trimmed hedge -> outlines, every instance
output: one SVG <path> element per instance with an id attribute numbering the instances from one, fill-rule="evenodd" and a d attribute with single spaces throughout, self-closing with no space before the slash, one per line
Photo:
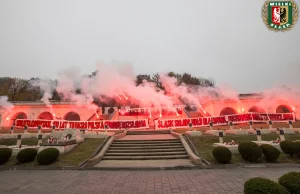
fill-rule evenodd
<path id="1" fill-rule="evenodd" d="M 215 159 L 220 163 L 227 164 L 231 161 L 232 155 L 231 151 L 226 147 L 222 146 L 219 146 L 214 148 L 212 153 Z"/>
<path id="2" fill-rule="evenodd" d="M 25 163 L 30 162 L 34 160 L 37 154 L 37 149 L 33 148 L 26 148 L 21 150 L 20 150 L 17 155 L 17 159 L 19 163 Z"/>
<path id="3" fill-rule="evenodd" d="M 300 194 L 300 172 L 292 172 L 285 174 L 279 178 L 279 184 L 286 188 L 291 194 Z"/>
<path id="4" fill-rule="evenodd" d="M 262 155 L 262 151 L 260 147 L 256 144 L 252 142 L 245 142 L 240 144 L 239 144 L 238 148 L 239 152 L 244 159 L 248 161 L 253 162 L 257 161 Z"/>
<path id="5" fill-rule="evenodd" d="M 291 157 L 296 154 L 299 154 L 300 152 L 300 146 L 299 144 L 288 140 L 283 140 L 285 141 L 280 142 L 280 146 L 282 150 L 285 154 L 289 154 Z"/>
<path id="6" fill-rule="evenodd" d="M 280 151 L 278 149 L 271 145 L 265 144 L 261 145 L 260 147 L 267 161 L 272 162 L 278 159 L 280 155 Z"/>
<path id="7" fill-rule="evenodd" d="M 282 186 L 280 184 L 268 179 L 257 177 L 256 178 L 252 178 L 248 180 L 244 183 L 244 194 L 289 194 L 289 192 Z"/>
<path id="8" fill-rule="evenodd" d="M 0 164 L 3 164 L 7 162 L 10 158 L 12 154 L 12 149 L 10 148 L 0 148 Z"/>
<path id="9" fill-rule="evenodd" d="M 45 149 L 38 153 L 37 158 L 37 162 L 40 164 L 47 165 L 52 163 L 56 161 L 59 155 L 60 154 L 58 149 L 54 148 L 48 148 L 46 149 Z"/>

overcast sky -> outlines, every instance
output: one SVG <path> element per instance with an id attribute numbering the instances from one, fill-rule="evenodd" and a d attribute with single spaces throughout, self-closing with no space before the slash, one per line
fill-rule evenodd
<path id="1" fill-rule="evenodd" d="M 262 21 L 261 12 L 264 1 L 260 0 L 245 1 L 237 0 L 220 1 L 196 0 L 153 0 L 149 1 L 137 0 L 105 0 L 5 0 L 0 0 L 0 76 L 33 77 L 47 77 L 55 78 L 60 69 L 79 65 L 84 73 L 89 73 L 95 70 L 96 61 L 104 61 L 109 62 L 113 60 L 131 62 L 136 73 L 173 72 L 187 72 L 197 76 L 214 78 L 219 85 L 228 84 L 241 93 L 252 92 L 259 92 L 278 84 L 291 84 L 300 86 L 300 25 L 299 21 L 291 31 L 285 32 L 278 32 L 270 31 Z M 300 2 L 296 0 L 299 7 Z"/>

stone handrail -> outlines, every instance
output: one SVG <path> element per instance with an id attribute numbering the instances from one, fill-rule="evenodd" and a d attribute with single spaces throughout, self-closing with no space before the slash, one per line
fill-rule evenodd
<path id="1" fill-rule="evenodd" d="M 92 166 L 96 164 L 100 161 L 101 161 L 104 156 L 106 152 L 109 148 L 112 143 L 115 139 L 118 139 L 125 136 L 127 132 L 126 129 L 123 133 L 119 134 L 117 134 L 108 139 L 108 140 L 103 146 L 99 153 L 97 154 L 86 162 L 87 167 L 88 166 Z"/>
<path id="2" fill-rule="evenodd" d="M 179 135 L 179 138 L 185 149 L 190 159 L 194 164 L 198 165 L 202 164 L 202 162 L 201 158 L 200 158 L 195 154 L 194 153 L 191 149 L 187 142 L 182 135 Z"/>

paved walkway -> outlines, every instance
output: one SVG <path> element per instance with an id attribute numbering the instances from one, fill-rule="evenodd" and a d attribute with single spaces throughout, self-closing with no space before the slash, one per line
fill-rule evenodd
<path id="1" fill-rule="evenodd" d="M 213 194 L 222 193 L 226 194 L 243 193 L 243 184 L 247 179 L 258 176 L 265 177 L 275 180 L 285 173 L 293 171 L 300 171 L 300 168 L 256 168 L 246 169 L 220 169 L 198 170 L 159 171 L 89 171 L 85 170 L 81 171 L 53 171 L 49 170 L 41 171 L 28 171 L 24 170 L 10 171 L 0 171 L 0 194 L 40 194 L 38 193 L 48 194 L 58 193 L 62 194 L 103 193 L 139 193 L 143 194 L 148 193 L 196 193 L 202 193 Z"/>
<path id="2" fill-rule="evenodd" d="M 122 140 L 153 140 L 170 139 L 178 139 L 176 138 L 170 134 L 157 134 L 155 135 L 127 135 L 119 139 Z"/>
<path id="3" fill-rule="evenodd" d="M 132 169 L 141 168 L 159 168 L 178 167 L 195 167 L 195 166 L 191 161 L 190 159 L 170 159 L 166 160 L 102 160 L 97 164 L 93 167 L 108 168 L 134 168 Z"/>

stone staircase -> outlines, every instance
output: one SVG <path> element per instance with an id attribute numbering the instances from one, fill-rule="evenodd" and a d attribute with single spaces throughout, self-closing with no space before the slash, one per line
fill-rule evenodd
<path id="1" fill-rule="evenodd" d="M 158 140 L 115 140 L 110 146 L 102 160 L 149 160 L 170 159 L 187 159 L 189 158 L 180 140 L 178 139 L 162 139 Z M 150 132 L 152 131 L 147 131 Z"/>
<path id="2" fill-rule="evenodd" d="M 170 134 L 170 130 L 129 130 L 126 135 L 151 135 L 166 134 Z"/>

